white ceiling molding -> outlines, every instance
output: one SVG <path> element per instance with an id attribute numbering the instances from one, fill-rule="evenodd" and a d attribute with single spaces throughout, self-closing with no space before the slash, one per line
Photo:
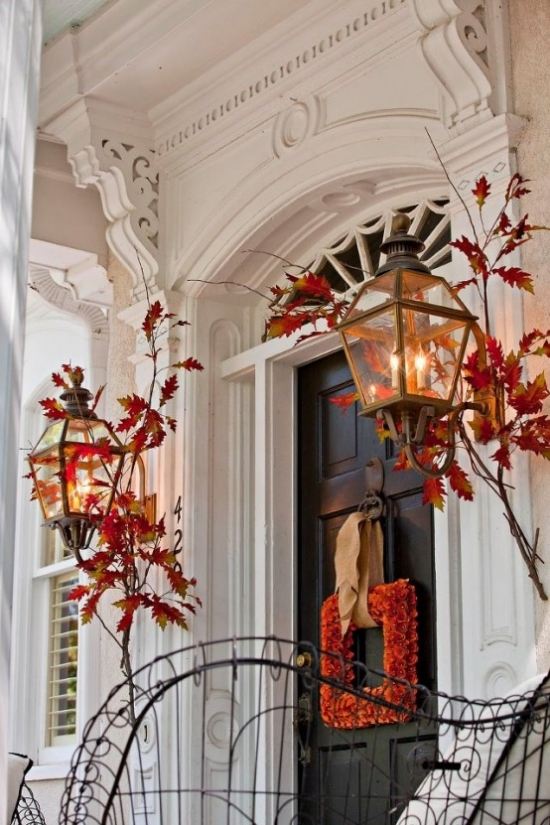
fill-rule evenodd
<path id="1" fill-rule="evenodd" d="M 151 293 L 157 291 L 159 228 L 158 215 L 159 177 L 155 155 L 147 138 L 148 124 L 144 118 L 95 101 L 81 99 L 48 125 L 49 133 L 67 143 L 68 159 L 73 171 L 77 186 L 95 185 L 99 192 L 104 213 L 109 223 L 106 232 L 107 243 L 114 254 L 132 274 L 134 287 L 134 299 L 144 299 L 146 287 Z"/>
<path id="2" fill-rule="evenodd" d="M 57 282 L 49 268 L 30 264 L 29 277 L 30 285 L 47 304 L 70 314 L 77 316 L 87 322 L 93 335 L 106 339 L 108 332 L 108 316 L 101 308 L 90 303 L 76 300 L 70 289 L 64 286 L 60 286 Z"/>
<path id="3" fill-rule="evenodd" d="M 109 282 L 106 270 L 99 262 L 97 254 L 82 250 L 32 238 L 29 247 L 29 264 L 37 269 L 46 268 L 51 272 L 60 285 L 70 290 L 75 300 L 90 303 L 107 310 L 112 306 L 113 294 L 112 284 Z"/>

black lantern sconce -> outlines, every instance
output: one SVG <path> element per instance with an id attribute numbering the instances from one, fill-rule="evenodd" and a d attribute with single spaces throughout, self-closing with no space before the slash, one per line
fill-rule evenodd
<path id="1" fill-rule="evenodd" d="M 399 214 L 394 218 L 391 235 L 380 247 L 387 257 L 374 276 L 363 285 L 338 327 L 362 407 L 361 414 L 383 418 L 392 439 L 404 449 L 411 465 L 423 474 L 436 477 L 445 474 L 453 460 L 457 417 L 467 408 L 485 414 L 491 407 L 490 399 L 475 397 L 473 403 L 455 404 L 456 391 L 469 335 L 473 331 L 482 357 L 485 352 L 484 336 L 474 316 L 454 293 L 444 278 L 434 275 L 418 256 L 424 248 L 422 241 L 408 233 L 411 221 L 407 215 Z M 429 421 L 446 416 L 448 424 L 448 449 L 441 464 L 431 469 L 419 461 L 415 452 L 422 446 Z"/>

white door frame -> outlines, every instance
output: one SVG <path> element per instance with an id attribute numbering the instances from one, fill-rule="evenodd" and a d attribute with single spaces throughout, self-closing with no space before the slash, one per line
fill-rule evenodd
<path id="1" fill-rule="evenodd" d="M 295 339 L 279 339 L 262 344 L 222 362 L 222 375 L 227 381 L 254 381 L 254 437 L 255 469 L 253 494 L 255 515 L 254 536 L 255 593 L 254 626 L 251 632 L 297 639 L 297 584 L 296 580 L 297 534 L 297 423 L 296 369 L 341 349 L 337 333 L 329 333 L 295 346 Z M 444 691 L 459 692 L 462 687 L 462 600 L 460 592 L 460 528 L 457 508 L 451 498 L 445 515 L 435 511 L 434 528 L 436 579 L 438 684 Z M 455 548 L 455 553 L 448 552 L 451 545 Z"/>

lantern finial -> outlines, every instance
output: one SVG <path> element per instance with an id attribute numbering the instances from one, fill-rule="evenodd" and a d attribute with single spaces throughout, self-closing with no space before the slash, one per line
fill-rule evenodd
<path id="1" fill-rule="evenodd" d="M 388 271 L 399 268 L 430 274 L 429 268 L 419 260 L 418 255 L 423 251 L 425 247 L 422 241 L 414 235 L 408 233 L 412 222 L 409 216 L 404 213 L 398 213 L 393 217 L 391 234 L 380 246 L 380 251 L 386 255 L 386 261 L 377 269 L 376 276 L 380 275 Z"/>
<path id="2" fill-rule="evenodd" d="M 83 371 L 78 368 L 67 373 L 72 385 L 64 391 L 60 397 L 63 402 L 66 412 L 72 417 L 76 417 L 86 419 L 97 419 L 96 415 L 89 407 L 89 403 L 93 397 L 92 393 L 86 388 L 82 386 L 83 377 Z"/>

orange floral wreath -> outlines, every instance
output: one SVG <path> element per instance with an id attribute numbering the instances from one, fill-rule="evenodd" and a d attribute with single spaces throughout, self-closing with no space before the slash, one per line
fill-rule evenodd
<path id="1" fill-rule="evenodd" d="M 371 616 L 383 628 L 384 651 L 383 668 L 387 675 L 413 684 L 417 682 L 418 643 L 416 595 L 414 586 L 407 580 L 401 579 L 387 584 L 380 584 L 369 589 L 368 606 Z M 375 725 L 406 721 L 410 716 L 401 708 L 414 708 L 417 694 L 407 686 L 385 678 L 381 686 L 364 688 L 362 692 L 367 696 L 400 706 L 401 709 L 367 701 L 346 691 L 328 684 L 322 684 L 320 688 L 320 707 L 322 720 L 329 727 L 344 729 L 362 728 Z M 321 675 L 353 688 L 354 684 L 353 649 L 353 634 L 357 627 L 352 622 L 342 639 L 337 593 L 324 600 L 321 610 L 321 649 L 326 652 L 321 655 L 320 666 Z"/>

